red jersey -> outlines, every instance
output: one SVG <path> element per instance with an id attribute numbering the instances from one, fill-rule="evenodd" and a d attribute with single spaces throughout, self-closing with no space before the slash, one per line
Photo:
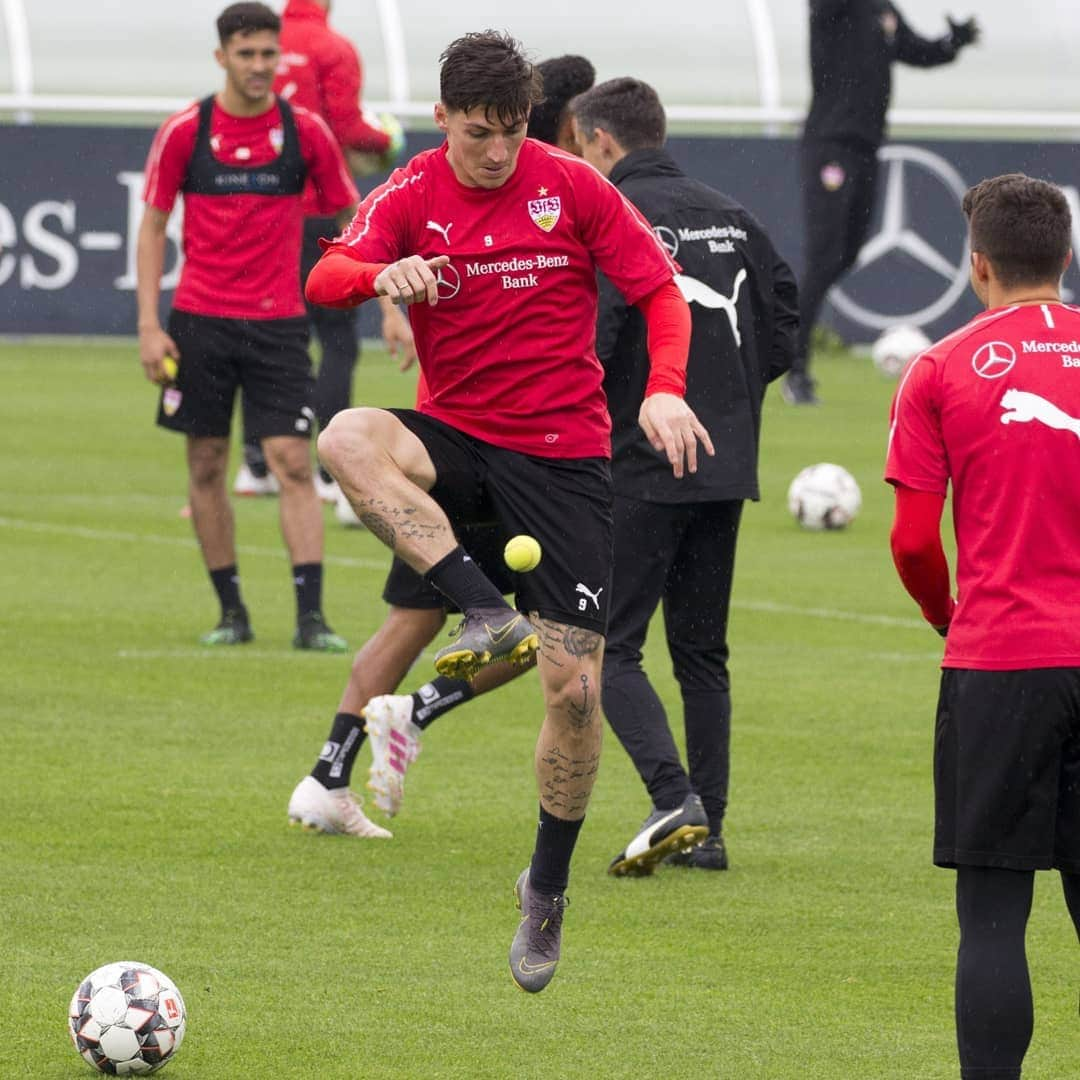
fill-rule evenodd
<path id="1" fill-rule="evenodd" d="M 221 317 L 265 319 L 302 316 L 306 313 L 299 280 L 303 222 L 299 187 L 294 194 L 276 195 L 241 191 L 225 194 L 185 193 L 182 242 L 185 259 L 174 301 L 175 308 L 196 314 Z M 225 172 L 271 165 L 286 151 L 286 128 L 278 103 L 256 117 L 237 117 L 226 112 L 215 100 L 210 118 L 209 146 L 214 162 Z M 200 128 L 199 102 L 168 119 L 155 135 L 146 166 L 144 202 L 167 214 L 187 182 Z M 340 152 L 324 121 L 298 106 L 292 110 L 299 156 L 324 214 L 336 213 L 357 201 L 358 195 Z"/>
<path id="2" fill-rule="evenodd" d="M 514 172 L 503 186 L 493 189 L 465 186 L 455 177 L 445 146 L 418 155 L 365 198 L 348 230 L 332 246 L 364 263 L 388 263 L 410 254 L 451 256 L 439 273 L 439 303 L 411 305 L 409 312 L 427 390 L 418 410 L 491 444 L 544 458 L 610 457 L 610 421 L 602 388 L 603 370 L 594 352 L 597 305 L 596 267 L 604 272 L 632 305 L 673 278 L 678 269 L 640 213 L 603 176 L 582 160 L 527 138 L 521 147 Z"/>
<path id="3" fill-rule="evenodd" d="M 1080 666 L 1080 577 L 1075 556 L 1080 531 L 1080 309 L 1055 303 L 1001 308 L 987 312 L 931 348 L 909 367 L 897 389 L 892 408 L 886 480 L 943 496 L 951 482 L 957 553 L 958 604 L 947 634 L 944 667 L 997 670 Z"/>
<path id="4" fill-rule="evenodd" d="M 361 108 L 362 68 L 358 53 L 350 41 L 330 28 L 327 9 L 312 0 L 289 0 L 283 12 L 280 38 L 281 58 L 273 85 L 274 91 L 292 103 L 300 105 L 324 118 L 340 147 L 380 155 L 390 147 L 390 136 Z M 314 216 L 320 213 L 316 196 L 310 185 L 305 189 L 303 206 L 305 215 Z"/>

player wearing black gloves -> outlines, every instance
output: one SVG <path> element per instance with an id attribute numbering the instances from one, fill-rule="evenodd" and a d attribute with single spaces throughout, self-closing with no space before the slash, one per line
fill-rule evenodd
<path id="1" fill-rule="evenodd" d="M 815 383 L 809 373 L 809 339 L 827 292 L 854 263 L 870 226 L 878 171 L 877 153 L 883 139 L 892 86 L 891 65 L 895 61 L 918 67 L 933 67 L 953 61 L 962 48 L 977 41 L 980 29 L 973 17 L 962 23 L 948 19 L 949 32 L 938 39 L 925 39 L 914 32 L 889 0 L 810 0 L 810 48 L 812 100 L 802 136 L 801 159 L 805 243 L 803 276 L 800 285 L 800 329 L 795 361 L 781 389 L 790 404 L 816 404 Z"/>

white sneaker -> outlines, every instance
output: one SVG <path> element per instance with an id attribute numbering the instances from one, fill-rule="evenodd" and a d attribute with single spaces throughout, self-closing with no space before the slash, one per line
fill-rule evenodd
<path id="1" fill-rule="evenodd" d="M 354 528 L 364 528 L 364 524 L 359 518 L 343 493 L 339 492 L 335 507 L 335 516 L 337 521 L 343 525 Z"/>
<path id="2" fill-rule="evenodd" d="M 419 756 L 421 730 L 412 721 L 413 702 L 411 695 L 383 695 L 371 699 L 362 711 L 372 751 L 372 764 L 369 771 L 368 788 L 375 793 L 374 804 L 389 816 L 393 816 L 399 811 L 404 795 L 404 778 L 407 767 Z"/>
<path id="3" fill-rule="evenodd" d="M 314 478 L 314 483 L 317 495 L 321 502 L 332 505 L 336 505 L 341 496 L 341 492 L 337 482 L 333 480 L 327 481 L 323 479 L 321 473 L 316 468 Z"/>
<path id="4" fill-rule="evenodd" d="M 240 496 L 273 496 L 279 494 L 280 487 L 277 478 L 269 471 L 265 477 L 260 478 L 255 476 L 245 461 L 239 468 L 233 486 L 233 494 Z"/>
<path id="5" fill-rule="evenodd" d="M 312 776 L 308 774 L 296 787 L 289 802 L 288 813 L 290 824 L 300 825 L 309 830 L 371 838 L 390 839 L 393 833 L 370 821 L 362 811 L 360 802 L 348 788 L 328 789 Z"/>

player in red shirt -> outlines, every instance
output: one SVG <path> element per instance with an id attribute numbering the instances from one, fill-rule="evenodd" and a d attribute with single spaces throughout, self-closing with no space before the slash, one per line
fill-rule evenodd
<path id="1" fill-rule="evenodd" d="M 962 1076 L 967 1080 L 1018 1080 L 1033 1028 L 1033 1005 L 1024 943 L 1036 869 L 1058 868 L 1072 920 L 1080 934 L 1080 577 L 1074 561 L 1080 518 L 1080 310 L 1060 302 L 1060 279 L 1070 260 L 1071 215 L 1063 192 L 1048 183 L 1012 173 L 984 181 L 968 191 L 962 204 L 970 228 L 972 286 L 988 310 L 917 358 L 904 375 L 893 402 L 886 477 L 897 489 L 891 549 L 900 577 L 930 623 L 946 638 L 935 738 L 936 816 L 934 862 L 957 870 L 957 909 L 961 933 L 956 982 L 956 1019 Z M 950 483 L 957 548 L 957 600 L 953 602 L 939 524 Z"/>
<path id="2" fill-rule="evenodd" d="M 447 616 L 447 598 L 400 559 L 394 558 L 381 596 L 389 607 L 382 625 L 357 653 L 329 731 L 311 772 L 298 783 L 288 802 L 288 821 L 313 831 L 366 838 L 390 835 L 370 821 L 350 786 L 354 764 L 365 738 L 369 735 L 372 755 L 367 786 L 375 793 L 374 804 L 391 817 L 397 813 L 404 797 L 404 774 L 420 752 L 420 733 L 441 715 L 527 671 L 527 666 L 487 665 L 471 680 L 440 675 L 422 683 L 412 694 L 393 693 L 442 628 Z M 542 61 L 536 66 L 543 79 L 543 102 L 529 113 L 528 136 L 572 151 L 576 145 L 568 115 L 569 100 L 593 85 L 596 71 L 585 57 L 567 55 Z M 514 592 L 514 580 L 504 565 L 503 552 L 507 537 L 496 523 L 463 528 L 458 538 L 503 595 Z M 417 400 L 428 396 L 421 376 Z"/>
<path id="3" fill-rule="evenodd" d="M 380 294 L 408 304 L 427 391 L 417 410 L 354 409 L 339 414 L 319 438 L 319 454 L 370 531 L 446 595 L 466 615 L 458 639 L 435 657 L 439 673 L 468 676 L 488 662 L 523 660 L 536 651 L 546 710 L 535 757 L 541 807 L 535 852 L 515 889 L 524 916 L 509 953 L 513 978 L 529 992 L 546 987 L 557 964 L 570 860 L 598 767 L 600 746 L 599 678 L 608 603 L 611 548 L 610 428 L 594 346 L 597 266 L 643 311 L 649 324 L 653 365 L 641 423 L 678 475 L 696 468 L 698 439 L 712 452 L 707 434 L 683 399 L 690 319 L 673 277 L 677 269 L 645 221 L 607 181 L 581 160 L 525 138 L 529 107 L 539 99 L 539 77 L 511 37 L 487 31 L 457 39 L 443 54 L 435 121 L 447 136 L 443 147 L 420 154 L 365 199 L 348 231 L 331 247 L 308 279 L 307 296 L 315 302 L 353 305 Z M 510 608 L 457 542 L 453 527 L 494 518 L 509 532 L 538 538 L 544 553 L 539 566 L 521 579 L 517 601 L 530 618 Z"/>
<path id="4" fill-rule="evenodd" d="M 281 489 L 281 527 L 293 566 L 298 612 L 295 647 L 342 652 L 347 644 L 327 626 L 321 610 L 323 530 L 321 510 L 312 481 L 309 442 L 314 419 L 305 309 L 298 279 L 303 214 L 300 196 L 309 177 L 324 212 L 342 211 L 359 198 L 336 144 L 321 118 L 274 97 L 270 86 L 278 58 L 278 16 L 262 3 L 240 3 L 228 7 L 218 19 L 220 46 L 215 55 L 225 74 L 224 89 L 168 119 L 155 136 L 146 167 L 145 212 L 137 239 L 139 356 L 148 380 L 163 384 L 157 423 L 186 434 L 192 521 L 222 609 L 220 624 L 201 640 L 208 645 L 244 643 L 254 637 L 239 588 L 232 512 L 225 485 L 231 417 L 236 390 L 242 389 L 246 429 L 260 439 Z M 184 192 L 184 265 L 166 331 L 160 325 L 158 313 L 167 221 L 179 193 Z M 179 366 L 175 376 L 165 370 L 167 356 Z"/>
<path id="5" fill-rule="evenodd" d="M 324 118 L 352 169 L 357 172 L 390 167 L 404 145 L 400 125 L 390 116 L 381 121 L 361 108 L 362 66 L 353 43 L 328 26 L 329 0 L 288 0 L 281 17 L 280 58 L 272 89 L 286 100 Z M 319 341 L 321 356 L 316 376 L 313 407 L 321 429 L 337 411 L 351 405 L 353 371 L 360 351 L 354 312 L 308 305 L 308 319 Z M 320 240 L 335 237 L 340 230 L 338 220 L 321 208 L 315 186 L 309 181 L 305 186 L 303 199 L 304 231 L 300 273 L 303 282 L 321 254 Z M 245 441 L 244 461 L 233 489 L 239 494 L 273 493 L 277 487 L 267 468 L 258 440 Z M 391 352 L 400 355 L 406 367 L 414 358 L 411 333 L 399 309 L 387 300 L 382 306 L 383 335 Z M 321 468 L 315 478 L 316 489 L 323 501 L 336 502 L 338 488 Z"/>

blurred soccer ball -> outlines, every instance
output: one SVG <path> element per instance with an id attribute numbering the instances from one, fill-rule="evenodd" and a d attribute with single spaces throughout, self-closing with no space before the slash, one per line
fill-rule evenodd
<path id="1" fill-rule="evenodd" d="M 813 531 L 842 529 L 852 521 L 861 507 L 861 492 L 853 476 L 838 464 L 820 463 L 804 468 L 792 481 L 787 496 L 789 510 L 802 527 Z"/>
<path id="2" fill-rule="evenodd" d="M 69 1030 L 76 1049 L 89 1064 L 101 1072 L 113 1075 L 139 1075 L 155 1071 L 167 1062 L 179 1047 L 186 1031 L 186 1009 L 181 995 L 171 980 L 160 971 L 142 963 L 119 961 L 97 968 L 81 982 L 72 999 L 69 1009 Z"/>
<path id="3" fill-rule="evenodd" d="M 931 341 L 918 327 L 907 325 L 898 325 L 885 330 L 872 346 L 871 355 L 876 369 L 888 378 L 897 378 L 915 357 L 930 347 Z"/>

